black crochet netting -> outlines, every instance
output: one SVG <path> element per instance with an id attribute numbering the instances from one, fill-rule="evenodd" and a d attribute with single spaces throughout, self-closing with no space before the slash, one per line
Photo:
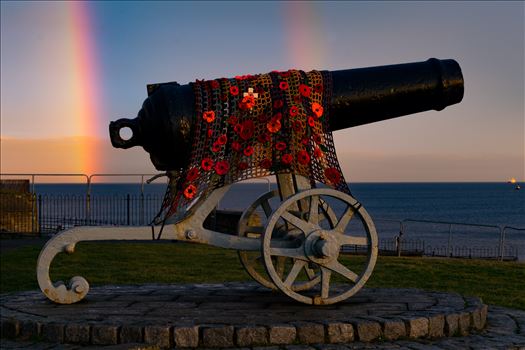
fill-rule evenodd
<path id="1" fill-rule="evenodd" d="M 162 221 L 177 213 L 184 213 L 189 205 L 197 199 L 204 200 L 215 189 L 238 181 L 283 173 L 292 173 L 309 178 L 313 188 L 316 181 L 349 194 L 349 189 L 344 178 L 337 158 L 329 123 L 329 104 L 331 100 L 332 81 L 330 72 L 289 70 L 289 71 L 203 81 L 197 81 L 193 85 L 195 96 L 195 107 L 193 144 L 189 166 L 180 173 L 175 185 L 168 186 L 164 202 L 156 222 Z"/>

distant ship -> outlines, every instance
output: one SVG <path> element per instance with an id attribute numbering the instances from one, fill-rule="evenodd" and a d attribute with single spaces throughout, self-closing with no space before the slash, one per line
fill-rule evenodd
<path id="1" fill-rule="evenodd" d="M 513 178 L 510 179 L 506 182 L 510 184 L 515 184 L 515 190 L 520 190 L 521 188 L 520 184 L 516 182 L 518 181 L 513 177 Z"/>

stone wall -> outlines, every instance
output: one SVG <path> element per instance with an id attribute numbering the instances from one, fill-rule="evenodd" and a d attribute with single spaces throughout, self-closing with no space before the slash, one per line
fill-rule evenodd
<path id="1" fill-rule="evenodd" d="M 37 210 L 33 194 L 29 190 L 29 180 L 0 180 L 0 232 L 5 233 L 34 233 L 38 232 Z"/>

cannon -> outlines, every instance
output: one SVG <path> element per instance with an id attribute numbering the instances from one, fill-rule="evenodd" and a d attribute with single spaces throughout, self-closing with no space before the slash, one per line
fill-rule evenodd
<path id="1" fill-rule="evenodd" d="M 281 291 L 299 302 L 316 305 L 333 304 L 346 299 L 360 290 L 372 274 L 378 254 L 378 239 L 374 223 L 362 204 L 352 195 L 338 162 L 331 132 L 356 126 L 429 110 L 441 110 L 463 99 L 463 77 L 457 61 L 432 59 L 422 62 L 347 70 L 305 72 L 296 70 L 205 80 L 183 85 L 173 82 L 148 85 L 148 96 L 135 119 L 120 119 L 109 124 L 110 139 L 114 147 L 123 148 L 142 146 L 150 155 L 152 163 L 170 178 L 162 208 L 150 227 L 76 227 L 58 234 L 45 245 L 38 259 L 37 276 L 40 287 L 48 298 L 58 303 L 74 303 L 84 298 L 90 287 L 84 277 L 74 276 L 67 286 L 63 283 L 52 284 L 49 277 L 49 265 L 58 252 L 73 253 L 77 242 L 89 240 L 126 240 L 163 239 L 206 244 L 237 250 L 242 264 L 251 277 L 264 286 Z M 233 183 L 269 175 L 277 177 L 277 189 L 263 194 L 241 213 L 235 235 L 217 230 L 204 224 Z M 120 137 L 123 128 L 132 129 L 130 138 Z"/>

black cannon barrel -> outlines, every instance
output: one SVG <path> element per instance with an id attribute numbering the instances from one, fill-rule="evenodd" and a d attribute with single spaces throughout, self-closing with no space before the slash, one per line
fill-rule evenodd
<path id="1" fill-rule="evenodd" d="M 464 90 L 463 77 L 459 64 L 452 59 L 442 60 L 432 58 L 423 62 L 411 63 L 336 71 L 332 71 L 333 83 L 333 97 L 330 112 L 331 130 L 334 131 L 429 110 L 441 110 L 450 105 L 458 103 L 462 100 Z"/>
<path id="2" fill-rule="evenodd" d="M 433 58 L 423 62 L 334 71 L 332 72 L 333 86 L 333 93 L 330 107 L 330 129 L 334 131 L 429 110 L 441 110 L 450 105 L 458 103 L 462 100 L 464 90 L 462 73 L 458 63 L 452 59 L 441 60 Z M 158 170 L 174 170 L 186 167 L 190 157 L 192 125 L 195 117 L 195 106 L 192 86 L 173 83 L 166 83 L 159 86 L 144 102 L 142 108 L 135 119 L 120 119 L 110 123 L 109 129 L 112 146 L 119 148 L 127 148 L 141 145 L 150 155 L 152 162 Z M 127 127 L 131 128 L 132 136 L 126 140 L 120 136 L 120 130 Z"/>

